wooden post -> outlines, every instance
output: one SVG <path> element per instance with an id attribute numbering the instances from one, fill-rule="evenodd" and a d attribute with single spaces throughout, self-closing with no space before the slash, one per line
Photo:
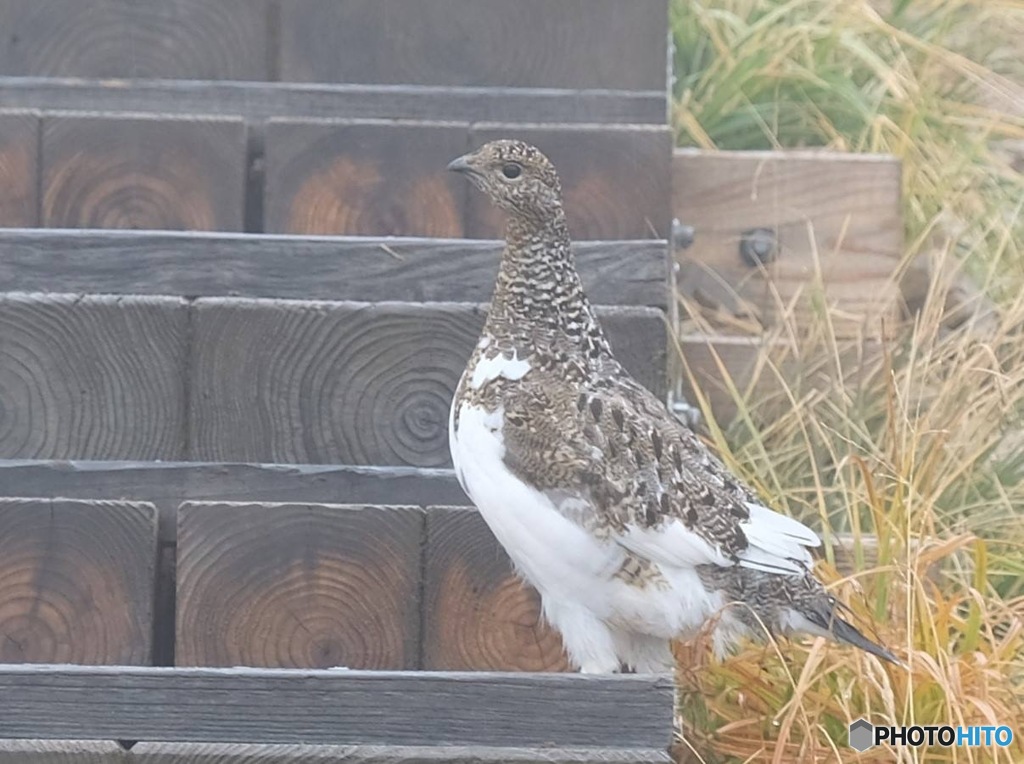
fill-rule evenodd
<path id="1" fill-rule="evenodd" d="M 37 225 L 39 210 L 38 189 L 39 115 L 29 112 L 2 111 L 0 115 L 0 227 L 26 227 Z"/>
<path id="2" fill-rule="evenodd" d="M 180 666 L 243 666 L 298 668 L 414 669 L 419 667 L 420 576 L 423 517 L 420 508 L 256 503 L 185 503 L 178 513 L 178 560 L 176 664 Z"/>
<path id="3" fill-rule="evenodd" d="M 0 498 L 0 663 L 54 663 L 147 665 L 151 658 L 157 531 L 156 509 L 151 504 L 135 502 Z"/>
<path id="4" fill-rule="evenodd" d="M 268 80 L 268 0 L 218 0 L 214 4 L 200 0 L 166 0 L 124 3 L 101 0 L 7 0 L 0 5 L 0 74 L 26 77 Z"/>
<path id="5" fill-rule="evenodd" d="M 42 148 L 42 224 L 48 227 L 174 229 L 235 231 L 242 229 L 246 166 L 245 123 L 240 119 L 218 118 L 177 118 L 73 115 L 45 117 L 43 125 Z"/>

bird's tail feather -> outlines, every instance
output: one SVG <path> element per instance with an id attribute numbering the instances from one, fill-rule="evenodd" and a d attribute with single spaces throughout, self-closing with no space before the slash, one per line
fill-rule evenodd
<path id="1" fill-rule="evenodd" d="M 814 606 L 806 608 L 801 614 L 814 628 L 800 629 L 814 633 L 819 630 L 838 642 L 856 647 L 895 665 L 904 665 L 890 650 L 864 636 L 858 629 L 838 614 L 840 610 L 849 610 L 846 606 L 831 597 L 827 596 L 822 597 L 815 602 Z"/>
<path id="2" fill-rule="evenodd" d="M 833 616 L 830 633 L 838 642 L 851 645 L 867 652 L 881 659 L 896 665 L 903 665 L 901 661 L 889 650 L 865 637 L 861 632 L 848 622 L 837 616 Z"/>

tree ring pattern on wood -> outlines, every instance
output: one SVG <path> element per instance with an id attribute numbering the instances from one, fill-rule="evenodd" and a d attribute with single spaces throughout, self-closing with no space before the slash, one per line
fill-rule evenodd
<path id="1" fill-rule="evenodd" d="M 435 507 L 427 511 L 427 555 L 424 594 L 424 668 L 432 670 L 473 670 L 566 671 L 569 667 L 559 635 L 543 622 L 538 593 L 514 575 L 510 561 L 476 510 L 461 508 Z"/>
<path id="2" fill-rule="evenodd" d="M 0 663 L 62 663 L 131 665 L 148 663 L 150 655 L 156 546 L 156 508 L 143 503 L 29 499 L 0 499 Z"/>
<path id="3" fill-rule="evenodd" d="M 46 227 L 188 230 L 241 230 L 245 178 L 245 125 L 240 119 L 173 119 L 169 118 L 64 116 L 44 118 L 42 146 L 43 165 L 42 220 Z"/>
<path id="4" fill-rule="evenodd" d="M 183 377 L 187 317 L 185 301 L 176 298 L 97 296 L 57 294 L 6 294 L 0 300 L 0 458 L 97 459 L 181 459 L 184 418 Z"/>
<path id="5" fill-rule="evenodd" d="M 372 464 L 401 464 L 424 467 L 448 465 L 447 422 L 452 394 L 481 329 L 484 314 L 472 305 L 445 305 L 325 303 L 232 299 L 197 300 L 196 349 L 194 368 L 193 458 L 222 461 Z"/>
<path id="6" fill-rule="evenodd" d="M 17 112 L 0 112 L 0 227 L 34 227 L 38 221 L 38 146 L 39 120 L 36 114 Z"/>
<path id="7" fill-rule="evenodd" d="M 399 669 L 416 667 L 418 651 L 420 540 L 422 532 L 422 510 L 405 507 L 346 507 L 337 505 L 185 503 L 179 513 L 176 663 L 180 665 L 219 666 L 241 665 L 274 668 L 328 668 Z"/>
<path id="8" fill-rule="evenodd" d="M 465 151 L 467 127 L 449 124 L 380 122 L 374 121 L 271 120 L 266 129 L 267 180 L 264 205 L 267 231 L 285 233 L 457 237 L 462 235 L 462 209 L 466 191 L 444 169 L 450 158 Z"/>
<path id="9" fill-rule="evenodd" d="M 8 0 L 0 9 L 0 25 L 5 31 L 0 44 L 0 73 L 8 76 L 98 78 L 233 80 L 268 80 L 266 60 L 267 16 L 266 2 L 249 0 L 161 0 L 157 2 L 110 2 L 106 0 Z"/>

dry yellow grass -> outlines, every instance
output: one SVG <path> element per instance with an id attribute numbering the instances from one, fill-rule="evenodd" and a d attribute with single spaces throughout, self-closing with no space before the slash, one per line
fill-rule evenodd
<path id="1" fill-rule="evenodd" d="M 688 734 L 679 751 L 696 761 L 779 762 L 799 761 L 1024 762 L 1024 296 L 1024 151 L 1024 19 L 1021 0 L 886 2 L 859 0 L 678 0 L 673 3 L 677 80 L 676 123 L 681 144 L 735 149 L 810 146 L 897 154 L 904 162 L 908 266 L 923 254 L 942 263 L 905 326 L 888 333 L 865 330 L 865 336 L 890 336 L 884 344 L 835 337 L 828 307 L 798 326 L 788 316 L 766 330 L 761 374 L 779 377 L 778 393 L 759 401 L 733 386 L 740 413 L 732 423 L 709 423 L 708 438 L 773 504 L 822 530 L 827 544 L 820 572 L 853 609 L 861 625 L 907 660 L 906 670 L 819 640 L 751 647 L 721 663 L 711 661 L 701 643 L 681 647 L 682 718 Z M 858 756 L 847 744 L 847 724 L 860 716 L 883 724 L 1009 724 L 1016 735 L 1010 748 L 882 748 Z M 844 578 L 835 571 L 833 545 L 839 534 L 851 534 L 858 572 Z M 982 314 L 947 300 L 949 281 L 971 276 Z M 868 565 L 857 539 L 878 537 L 878 558 Z M 691 311 L 686 333 L 702 329 L 699 311 Z"/>

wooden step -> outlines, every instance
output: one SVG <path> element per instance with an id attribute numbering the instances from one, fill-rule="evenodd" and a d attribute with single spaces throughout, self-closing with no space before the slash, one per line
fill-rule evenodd
<path id="1" fill-rule="evenodd" d="M 148 665 L 153 659 L 154 590 L 157 574 L 157 508 L 146 502 L 110 501 L 87 501 L 68 499 L 0 498 L 0 663 L 45 662 Z"/>
<path id="2" fill-rule="evenodd" d="M 279 233 L 499 237 L 504 233 L 504 214 L 494 209 L 485 196 L 445 169 L 448 159 L 497 138 L 522 139 L 539 147 L 558 168 L 569 229 L 575 240 L 667 238 L 670 225 L 672 132 L 668 127 L 628 125 L 525 125 L 506 123 L 452 124 L 292 119 L 270 119 L 263 136 L 266 165 L 262 230 Z"/>
<path id="3" fill-rule="evenodd" d="M 558 636 L 542 621 L 537 593 L 514 576 L 510 562 L 474 508 L 425 506 L 425 494 L 399 506 L 400 489 L 382 503 L 358 502 L 355 492 L 341 492 L 323 502 L 301 501 L 301 493 L 281 492 L 279 502 L 254 500 L 255 492 L 236 494 L 237 500 L 185 501 L 168 513 L 158 538 L 158 509 L 148 501 L 83 498 L 0 498 L 0 662 L 214 666 L 240 665 L 271 668 L 319 668 L 562 671 L 569 669 Z M 107 484 L 104 496 L 132 494 L 132 485 Z M 3 485 L 32 489 L 15 479 Z M 78 495 L 95 495 L 94 486 Z"/>
<path id="4" fill-rule="evenodd" d="M 0 458 L 207 461 L 398 465 L 442 467 L 450 464 L 447 442 L 448 410 L 457 384 L 487 315 L 484 306 L 466 303 L 371 303 L 222 298 L 183 299 L 174 297 L 9 293 L 0 295 L 0 331 L 7 340 L 0 349 Z M 606 306 L 596 309 L 624 366 L 661 398 L 665 394 L 667 341 L 663 313 L 655 308 Z"/>
<path id="5" fill-rule="evenodd" d="M 491 240 L 372 237 L 333 237 L 138 231 L 0 229 L 0 283 L 4 291 L 155 295 L 214 296 L 333 300 L 437 302 L 486 302 L 491 295 L 504 242 Z M 580 273 L 591 300 L 597 304 L 667 307 L 669 264 L 665 240 L 581 241 L 574 248 Z"/>
<path id="6" fill-rule="evenodd" d="M 120 743 L 101 741 L 0 740 L 0 753 L 9 764 L 323 764 L 330 761 L 352 764 L 666 764 L 671 760 L 668 753 L 657 749 L 569 748 L 542 747 L 538 748 L 477 746 L 328 746 L 307 744 L 281 745 L 202 743 L 139 743 L 127 751 Z"/>
<path id="7" fill-rule="evenodd" d="M 178 505 L 191 501 L 244 501 L 367 504 L 428 505 L 469 505 L 451 469 L 428 469 L 405 467 L 175 462 L 74 461 L 13 460 L 0 459 L 0 485 L 3 495 L 103 500 L 118 499 L 150 503 L 159 510 L 161 543 L 175 544 Z"/>
<path id="8" fill-rule="evenodd" d="M 671 130 L 663 125 L 562 124 L 542 126 L 495 122 L 360 119 L 328 120 L 291 117 L 256 122 L 220 109 L 186 114 L 99 112 L 94 105 L 88 113 L 0 111 L 0 126 L 9 129 L 0 145 L 7 160 L 0 162 L 0 180 L 11 187 L 0 195 L 0 213 L 11 225 L 74 228 L 249 231 L 282 233 L 491 238 L 503 235 L 502 225 L 481 195 L 445 168 L 452 159 L 495 137 L 518 138 L 534 142 L 551 157 L 561 175 L 569 226 L 575 240 L 666 238 L 670 227 Z"/>
<path id="9" fill-rule="evenodd" d="M 447 747 L 465 757 L 467 748 L 506 748 L 544 751 L 544 758 L 519 758 L 528 761 L 559 761 L 560 750 L 609 749 L 619 757 L 612 761 L 669 761 L 667 750 L 672 733 L 673 687 L 669 677 L 407 672 L 309 671 L 222 669 L 99 668 L 59 666 L 0 667 L 0 695 L 19 699 L 0 716 L 0 738 L 73 739 L 187 742 Z"/>
<path id="10" fill-rule="evenodd" d="M 665 90 L 628 90 L 466 86 L 341 84 L 216 81 L 198 79 L 116 80 L 81 78 L 0 76 L 0 103 L 7 109 L 83 112 L 88 111 L 182 115 L 195 114 L 238 115 L 253 124 L 274 117 L 419 120 L 465 122 L 490 121 L 513 123 L 640 124 L 665 125 L 669 107 Z"/>
<path id="11" fill-rule="evenodd" d="M 299 0 L 276 4 L 262 0 L 222 0 L 212 5 L 201 0 L 137 0 L 128 4 L 91 0 L 6 0 L 0 7 L 0 75 L 120 79 L 270 80 L 375 84 L 461 85 L 667 91 L 667 0 L 589 0 L 583 13 L 577 0 L 521 0 L 513 6 L 502 0 Z"/>

